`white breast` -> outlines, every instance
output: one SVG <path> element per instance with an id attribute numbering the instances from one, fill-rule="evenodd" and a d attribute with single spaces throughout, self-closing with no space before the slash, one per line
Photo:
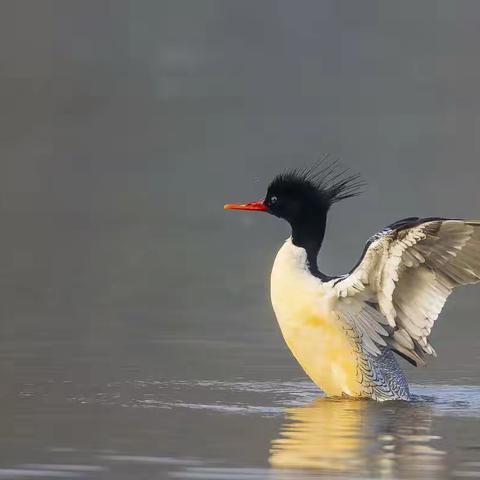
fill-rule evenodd
<path id="1" fill-rule="evenodd" d="M 275 259 L 271 275 L 271 299 L 274 310 L 281 328 L 286 327 L 290 324 L 301 322 L 306 309 L 313 311 L 321 315 L 330 311 L 335 298 L 331 282 L 324 283 L 318 278 L 312 275 L 308 269 L 307 256 L 305 249 L 295 246 L 290 237 L 280 249 Z"/>
<path id="2" fill-rule="evenodd" d="M 335 310 L 337 298 L 331 281 L 323 282 L 309 272 L 305 249 L 295 246 L 289 238 L 279 251 L 275 260 L 271 277 L 271 297 L 274 310 L 285 341 L 295 357 L 306 372 L 318 386 L 331 395 L 340 395 L 344 393 L 355 396 L 361 392 L 356 378 L 357 360 Z"/>

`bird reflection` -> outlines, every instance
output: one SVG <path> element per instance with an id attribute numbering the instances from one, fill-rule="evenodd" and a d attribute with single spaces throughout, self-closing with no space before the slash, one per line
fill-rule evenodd
<path id="1" fill-rule="evenodd" d="M 431 434 L 432 426 L 432 417 L 431 408 L 426 404 L 398 402 L 377 403 L 366 400 L 355 400 L 320 398 L 310 404 L 302 407 L 289 408 L 278 438 L 272 441 L 269 462 L 274 469 L 318 469 L 330 474 L 344 474 L 366 476 L 380 476 L 384 478 L 402 477 L 409 478 L 422 475 L 422 478 L 434 477 L 444 469 L 444 452 L 436 448 L 432 443 L 440 438 Z"/>

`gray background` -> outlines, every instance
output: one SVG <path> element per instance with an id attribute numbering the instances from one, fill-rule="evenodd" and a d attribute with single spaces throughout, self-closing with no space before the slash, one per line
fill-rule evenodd
<path id="1" fill-rule="evenodd" d="M 0 351 L 28 355 L 28 359 L 53 364 L 65 361 L 81 366 L 98 353 L 114 374 L 119 355 L 134 367 L 154 368 L 156 341 L 191 339 L 152 373 L 190 376 L 184 369 L 205 364 L 202 376 L 220 367 L 206 353 L 215 339 L 260 338 L 281 354 L 286 367 L 296 368 L 284 353 L 267 298 L 269 273 L 275 252 L 288 233 L 287 226 L 264 216 L 224 212 L 221 205 L 228 201 L 260 199 L 271 177 L 287 167 L 310 165 L 326 154 L 361 173 L 369 185 L 364 196 L 334 207 L 319 265 L 329 274 L 348 271 L 360 254 L 365 240 L 385 224 L 409 215 L 435 215 L 479 218 L 479 181 L 480 59 L 478 54 L 480 6 L 479 2 L 197 1 L 1 1 L 0 23 L 0 98 L 1 340 Z M 442 370 L 454 354 L 456 365 L 470 361 L 478 319 L 464 306 L 477 301 L 475 291 L 458 293 L 432 335 L 441 355 L 432 368 Z M 198 351 L 193 340 L 205 341 Z"/>

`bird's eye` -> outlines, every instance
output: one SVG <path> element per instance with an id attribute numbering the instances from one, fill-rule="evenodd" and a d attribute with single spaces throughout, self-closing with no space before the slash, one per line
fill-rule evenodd
<path id="1" fill-rule="evenodd" d="M 273 196 L 271 197 L 270 198 L 270 204 L 272 205 L 276 204 L 278 200 L 277 196 Z"/>

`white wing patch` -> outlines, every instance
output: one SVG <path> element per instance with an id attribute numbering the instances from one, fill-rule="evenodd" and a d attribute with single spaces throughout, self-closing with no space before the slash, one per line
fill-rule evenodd
<path id="1" fill-rule="evenodd" d="M 378 345 L 384 345 L 386 341 L 400 353 L 417 363 L 423 363 L 424 354 L 436 354 L 428 340 L 428 336 L 449 295 L 456 286 L 480 282 L 480 222 L 457 220 L 436 220 L 418 221 L 409 224 L 401 223 L 376 235 L 366 250 L 362 260 L 350 275 L 335 283 L 336 293 L 338 297 L 337 310 L 342 317 L 361 332 L 364 345 L 371 353 L 379 354 Z"/>

